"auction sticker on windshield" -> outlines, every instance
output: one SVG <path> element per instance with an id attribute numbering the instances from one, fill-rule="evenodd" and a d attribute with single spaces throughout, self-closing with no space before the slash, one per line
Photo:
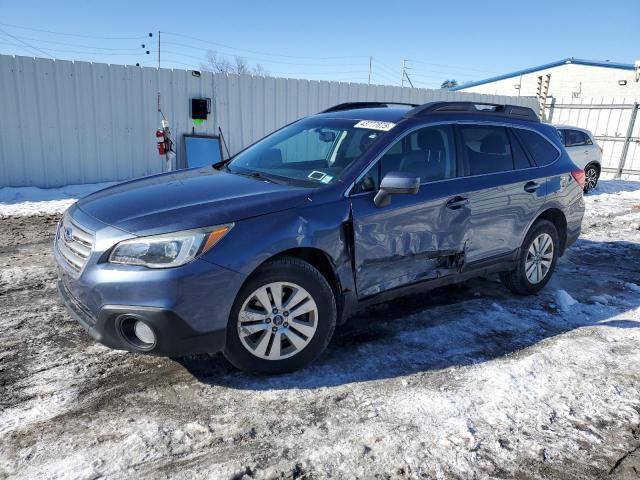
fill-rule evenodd
<path id="1" fill-rule="evenodd" d="M 394 123 L 388 122 L 368 120 L 360 120 L 353 128 L 360 128 L 376 130 L 384 131 L 388 131 L 392 129 L 395 125 Z"/>

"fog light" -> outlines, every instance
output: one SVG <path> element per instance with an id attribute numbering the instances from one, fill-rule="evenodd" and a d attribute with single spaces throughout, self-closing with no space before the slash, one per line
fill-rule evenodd
<path id="1" fill-rule="evenodd" d="M 152 329 L 145 323 L 139 320 L 137 320 L 134 325 L 134 333 L 138 340 L 144 344 L 150 345 L 154 344 L 156 340 L 155 335 Z"/>

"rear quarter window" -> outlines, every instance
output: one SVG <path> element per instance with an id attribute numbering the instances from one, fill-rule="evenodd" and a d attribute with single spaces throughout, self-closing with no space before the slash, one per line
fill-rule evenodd
<path id="1" fill-rule="evenodd" d="M 540 134 L 529 130 L 515 128 L 514 131 L 518 137 L 522 142 L 537 166 L 544 166 L 553 163 L 560 155 L 556 147 Z"/>

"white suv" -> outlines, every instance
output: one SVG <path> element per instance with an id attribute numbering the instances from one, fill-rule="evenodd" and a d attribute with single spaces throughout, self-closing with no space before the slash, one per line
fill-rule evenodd
<path id="1" fill-rule="evenodd" d="M 585 182 L 584 189 L 585 193 L 596 186 L 600 175 L 601 169 L 602 149 L 596 142 L 592 133 L 588 130 L 572 126 L 556 125 L 555 126 L 559 133 L 563 143 L 573 162 L 585 171 Z"/>

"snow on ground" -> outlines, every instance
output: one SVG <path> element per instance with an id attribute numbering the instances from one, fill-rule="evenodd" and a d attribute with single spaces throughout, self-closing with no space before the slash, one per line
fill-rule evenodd
<path id="1" fill-rule="evenodd" d="M 56 217 L 6 217 L 0 230 L 0 401 L 0 478 L 328 478 L 503 478 L 536 479 L 636 478 L 640 465 L 640 233 L 634 216 L 640 207 L 640 182 L 603 181 L 597 190 L 586 197 L 587 209 L 583 235 L 560 261 L 553 281 L 535 297 L 514 297 L 493 278 L 473 280 L 462 285 L 419 294 L 372 308 L 337 333 L 327 352 L 306 370 L 278 377 L 255 377 L 236 371 L 218 355 L 166 359 L 109 350 L 92 341 L 56 301 L 55 274 L 49 252 Z"/>
<path id="2" fill-rule="evenodd" d="M 13 216 L 23 216 L 49 214 L 58 214 L 63 212 L 78 199 L 114 184 L 112 183 L 95 183 L 97 184 L 69 185 L 64 187 L 47 189 L 43 189 L 35 187 L 8 187 L 0 188 L 0 217 Z"/>

